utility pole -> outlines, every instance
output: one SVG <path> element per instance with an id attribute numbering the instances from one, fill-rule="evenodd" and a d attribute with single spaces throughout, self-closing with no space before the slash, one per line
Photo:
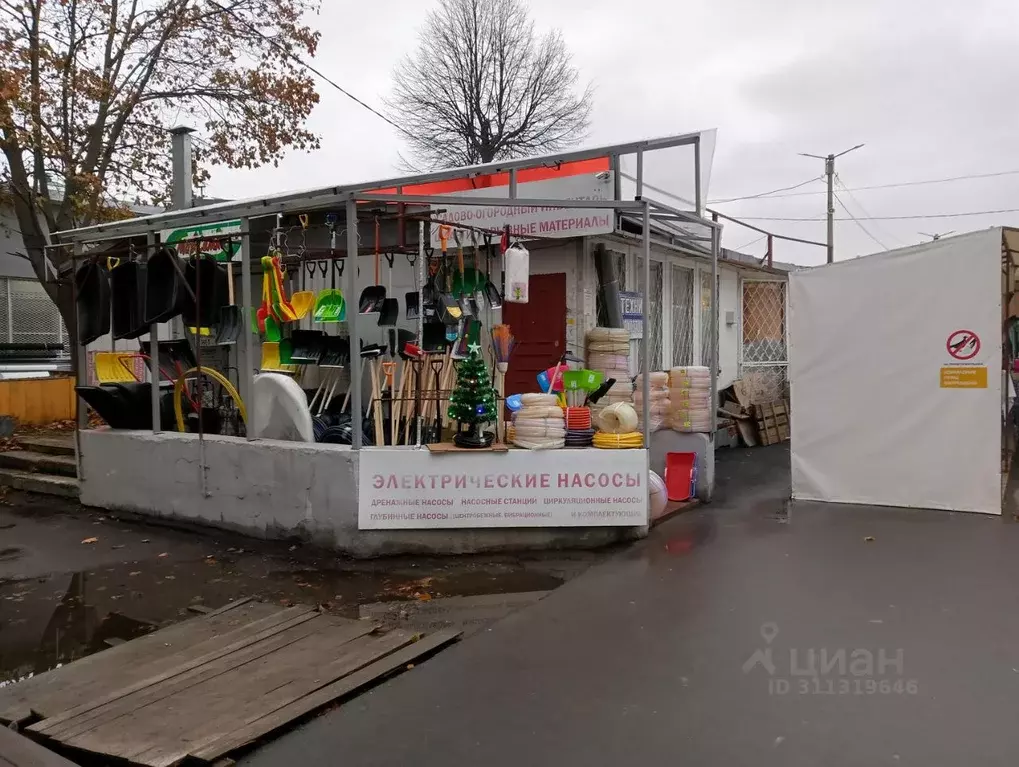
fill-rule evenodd
<path id="1" fill-rule="evenodd" d="M 802 156 L 823 160 L 825 164 L 825 172 L 827 179 L 827 263 L 832 264 L 834 260 L 834 187 L 835 159 L 864 146 L 864 144 L 860 144 L 836 154 L 830 154 L 823 156 L 805 153 L 798 153 Z"/>

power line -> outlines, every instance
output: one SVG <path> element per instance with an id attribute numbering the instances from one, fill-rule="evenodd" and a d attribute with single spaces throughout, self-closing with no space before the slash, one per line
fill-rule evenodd
<path id="1" fill-rule="evenodd" d="M 885 251 L 889 250 L 889 247 L 885 244 L 864 226 L 862 222 L 856 218 L 841 199 L 837 193 L 832 193 L 835 199 L 845 212 L 849 215 L 852 220 L 867 236 L 881 247 Z"/>
<path id="2" fill-rule="evenodd" d="M 1014 175 L 1019 175 L 1019 169 L 989 173 L 965 175 L 961 176 L 892 183 L 848 188 L 844 191 L 864 191 L 897 188 L 956 182 L 960 181 L 993 178 Z M 775 194 L 769 199 L 779 199 L 824 194 L 824 191 L 810 191 L 806 192 L 794 192 L 790 194 Z M 749 199 L 747 198 L 733 198 L 737 199 Z"/>
<path id="3" fill-rule="evenodd" d="M 764 235 L 751 241 L 739 246 L 735 247 L 734 250 L 739 251 L 752 246 L 762 241 L 767 239 L 768 235 Z"/>
<path id="4" fill-rule="evenodd" d="M 708 201 L 709 204 L 719 204 L 752 199 L 756 199 L 773 195 L 779 192 L 783 192 L 800 188 L 810 183 L 820 180 L 821 177 L 814 177 L 798 184 L 769 191 L 747 196 L 713 200 Z"/>
<path id="5" fill-rule="evenodd" d="M 872 216 L 865 206 L 853 195 L 851 190 L 846 186 L 838 173 L 835 173 L 835 182 L 842 190 L 859 210 L 863 213 L 864 217 L 872 218 Z M 879 232 L 885 237 L 889 238 L 903 244 L 901 239 L 896 236 L 879 225 L 875 225 L 875 230 Z M 840 203 L 849 215 L 854 215 L 840 199 Z M 884 247 L 887 251 L 887 246 Z"/>
<path id="6" fill-rule="evenodd" d="M 869 216 L 859 217 L 859 220 L 873 221 L 902 220 L 939 219 L 1012 213 L 1019 213 L 1019 207 L 1010 209 L 1004 209 L 951 213 L 887 216 Z M 824 222 L 826 218 L 810 217 L 775 217 L 741 216 L 742 219 L 753 221 L 816 222 Z M 854 219 L 846 218 L 835 218 L 836 221 L 849 221 Z"/>
<path id="7" fill-rule="evenodd" d="M 413 134 L 338 84 L 326 75 L 260 31 L 231 10 L 212 0 L 212 4 L 229 14 L 272 47 L 308 70 L 349 98 L 389 124 L 408 137 L 414 138 Z"/>

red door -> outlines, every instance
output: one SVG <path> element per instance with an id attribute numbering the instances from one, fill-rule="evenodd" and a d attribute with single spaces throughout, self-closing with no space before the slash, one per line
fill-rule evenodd
<path id="1" fill-rule="evenodd" d="M 542 371 L 553 365 L 566 350 L 566 275 L 562 273 L 533 275 L 529 279 L 529 302 L 525 304 L 504 302 L 502 312 L 502 322 L 509 324 L 516 341 L 506 377 L 506 395 L 540 391 L 536 376 Z"/>

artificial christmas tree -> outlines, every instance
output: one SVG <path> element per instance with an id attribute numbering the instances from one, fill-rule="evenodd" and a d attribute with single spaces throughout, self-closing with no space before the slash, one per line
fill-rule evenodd
<path id="1" fill-rule="evenodd" d="M 474 343 L 469 348 L 469 357 L 461 362 L 457 369 L 457 382 L 449 400 L 448 416 L 458 422 L 458 429 L 453 441 L 457 446 L 465 448 L 482 448 L 490 446 L 494 436 L 489 432 L 483 432 L 482 426 L 497 419 L 497 406 L 496 397 L 490 381 L 485 363 L 480 354 L 480 345 Z"/>

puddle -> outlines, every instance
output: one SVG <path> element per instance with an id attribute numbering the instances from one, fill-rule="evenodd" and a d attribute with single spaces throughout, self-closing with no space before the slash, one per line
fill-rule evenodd
<path id="1" fill-rule="evenodd" d="M 276 556 L 268 557 L 236 548 L 202 559 L 176 562 L 171 551 L 144 562 L 130 562 L 83 572 L 0 583 L 0 684 L 36 674 L 196 614 L 189 606 L 204 605 L 216 607 L 246 596 L 280 604 L 314 604 L 343 617 L 358 618 L 363 605 L 439 603 L 427 620 L 442 620 L 437 612 L 448 608 L 463 615 L 456 619 L 472 626 L 483 625 L 555 588 L 584 568 L 569 562 L 561 573 L 554 565 L 502 557 L 493 562 L 473 559 L 348 563 L 346 567 L 311 567 Z M 524 593 L 522 599 L 484 602 L 471 614 L 472 605 L 442 608 L 440 600 Z"/>

